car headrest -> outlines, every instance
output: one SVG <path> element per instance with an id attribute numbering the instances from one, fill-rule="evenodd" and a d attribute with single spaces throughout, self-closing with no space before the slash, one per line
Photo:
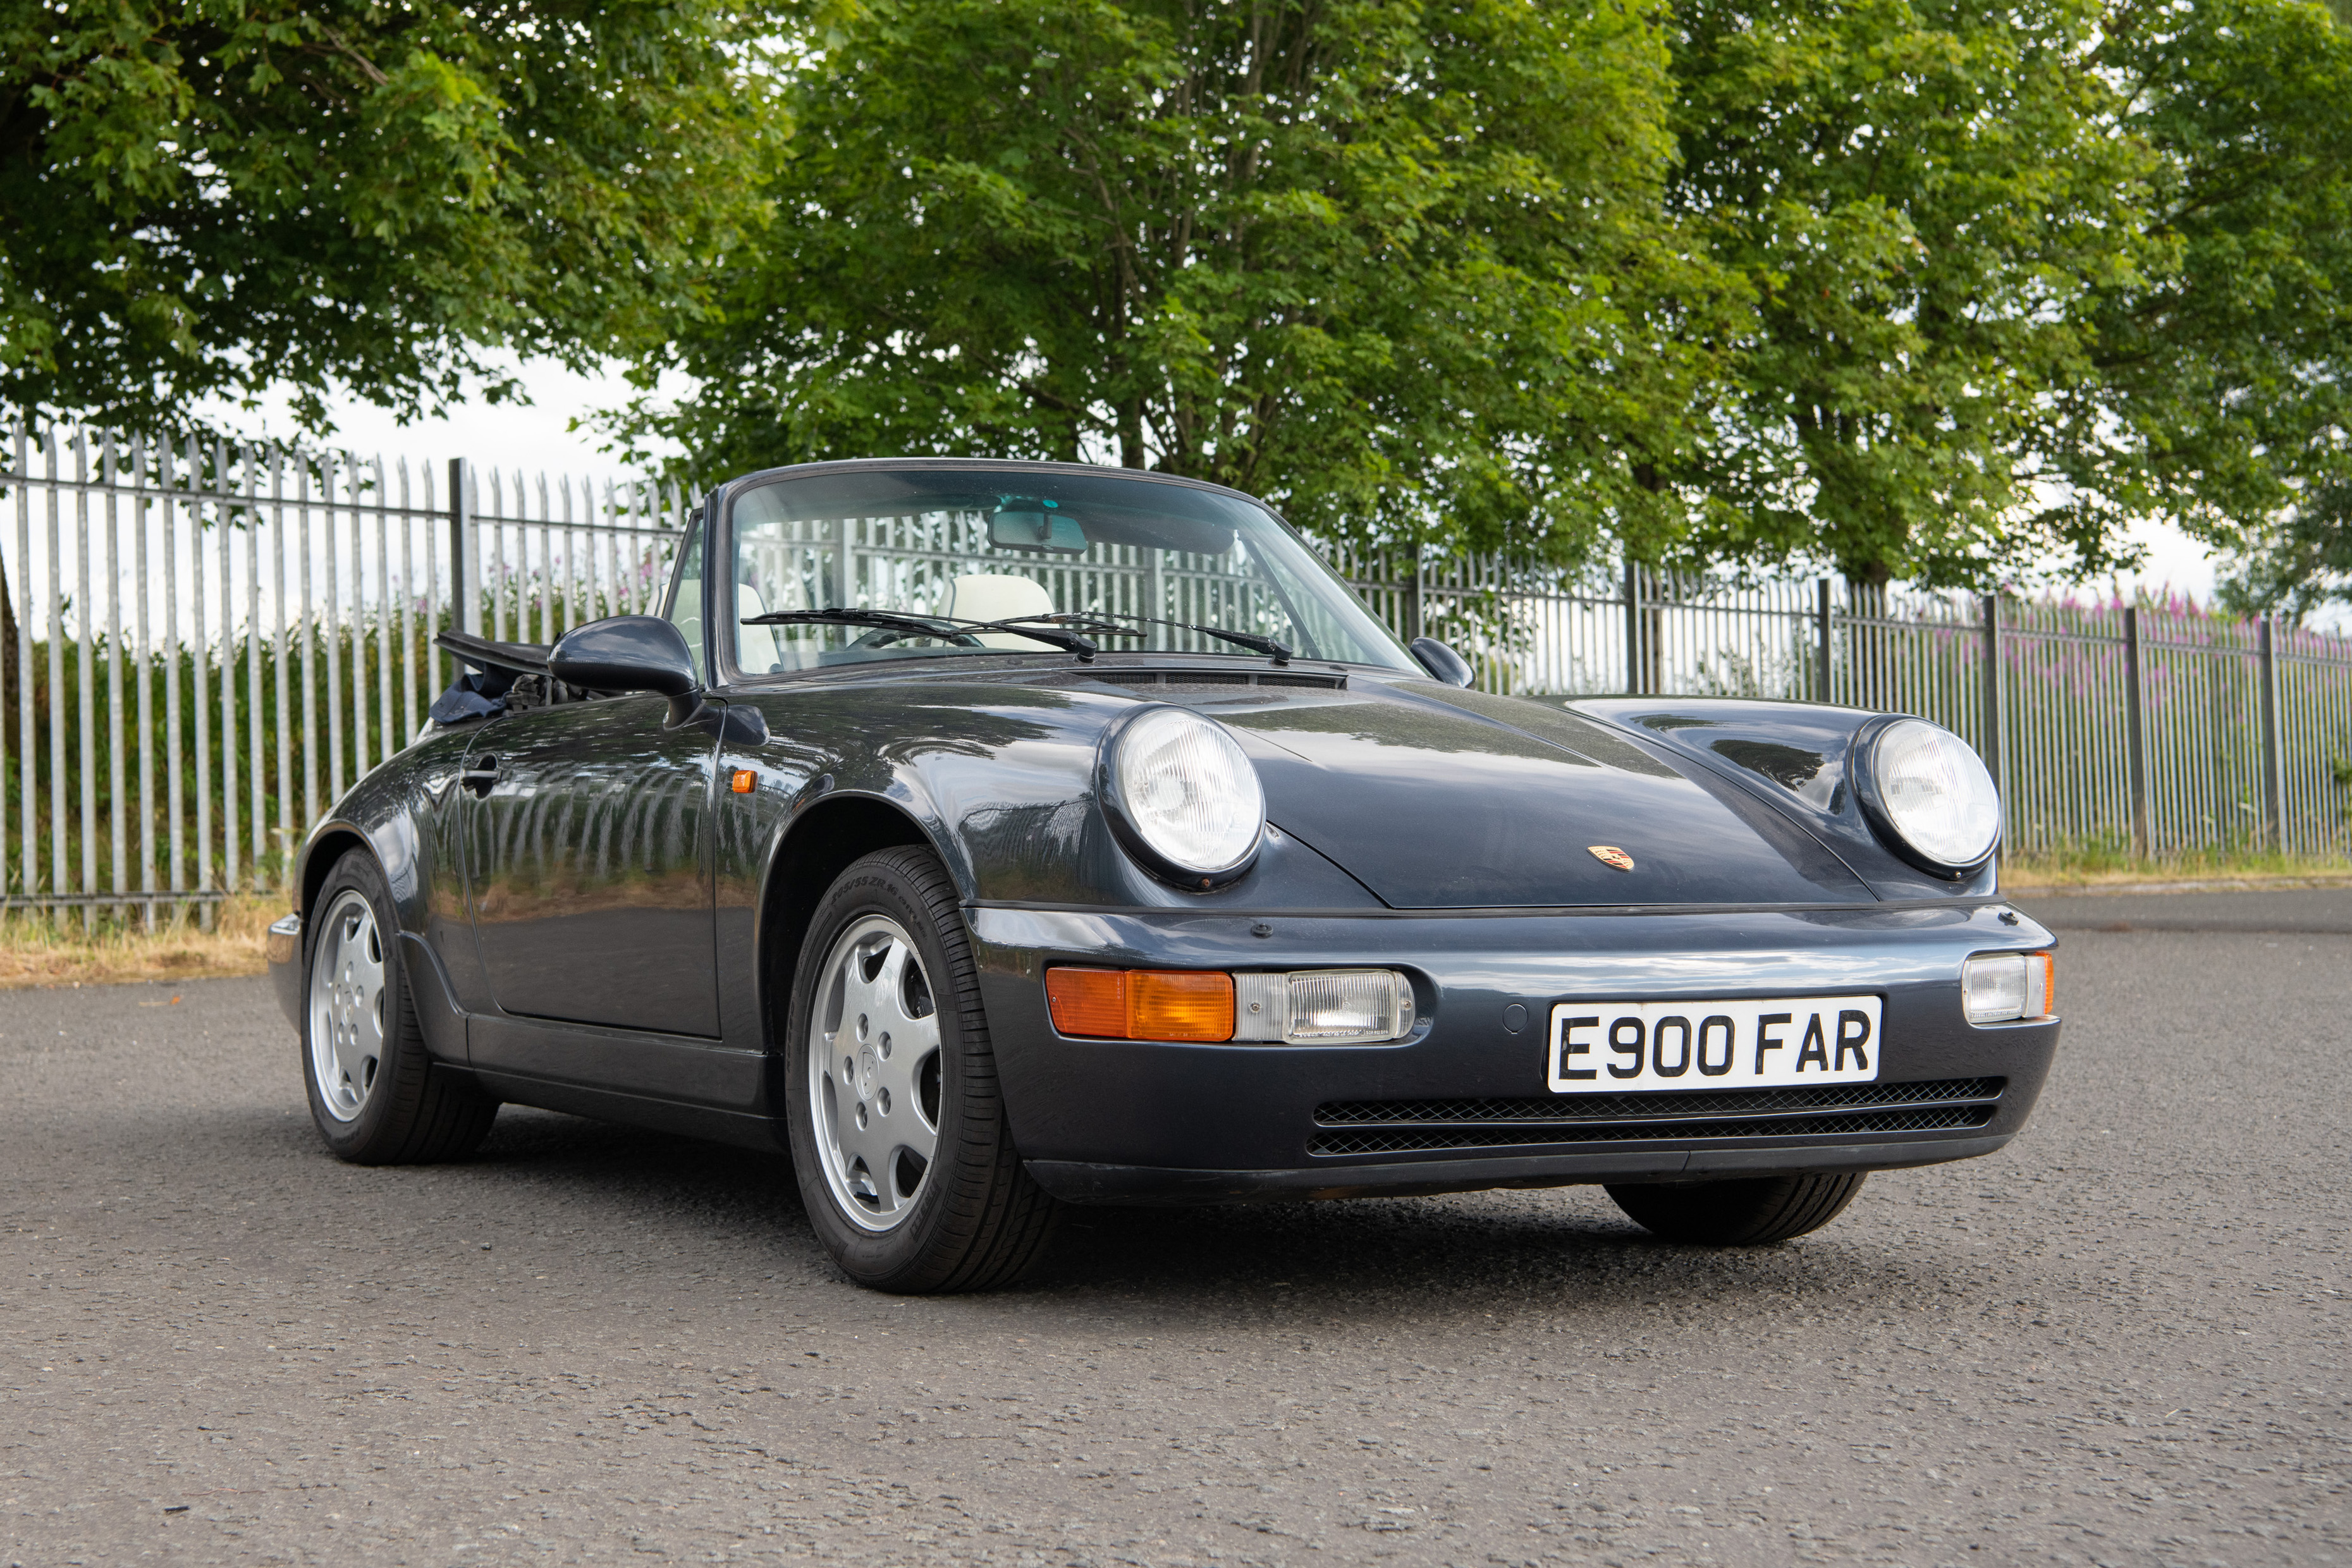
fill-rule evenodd
<path id="1" fill-rule="evenodd" d="M 940 611 L 942 616 L 971 621 L 992 621 L 1015 616 L 1053 614 L 1055 607 L 1050 593 L 1043 584 L 1028 577 L 1010 574 L 964 574 L 951 579 Z M 1013 633 L 982 633 L 978 638 L 984 646 L 999 648 L 1045 649 L 1050 646 Z"/>

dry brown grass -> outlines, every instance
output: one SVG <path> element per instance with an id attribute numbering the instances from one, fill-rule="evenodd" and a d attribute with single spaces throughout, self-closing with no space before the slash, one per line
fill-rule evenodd
<path id="1" fill-rule="evenodd" d="M 260 974 L 266 968 L 264 940 L 267 926 L 287 909 L 282 894 L 230 899 L 216 908 L 214 931 L 203 931 L 193 917 L 149 934 L 134 920 L 127 926 L 85 933 L 77 914 L 61 910 L 54 921 L 36 915 L 12 914 L 0 921 L 0 989 L 133 982 L 162 982 Z"/>

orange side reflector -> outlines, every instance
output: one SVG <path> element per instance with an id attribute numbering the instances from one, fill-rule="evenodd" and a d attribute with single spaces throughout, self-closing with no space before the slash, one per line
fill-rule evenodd
<path id="1" fill-rule="evenodd" d="M 1045 974 L 1049 1008 L 1057 1031 L 1069 1036 L 1173 1041 L 1223 1041 L 1232 1038 L 1234 1025 L 1232 976 L 1221 972 L 1138 972 L 1055 967 Z"/>
<path id="2" fill-rule="evenodd" d="M 1065 1035 L 1083 1037 L 1125 1037 L 1127 1020 L 1127 974 L 1120 971 L 1059 967 L 1048 969 L 1046 976 L 1049 1007 L 1055 1028 Z"/>
<path id="3" fill-rule="evenodd" d="M 2043 969 L 2043 1016 L 2056 1015 L 2054 954 L 2045 953 L 2037 956 Z"/>
<path id="4" fill-rule="evenodd" d="M 756 773 L 749 769 L 736 771 L 732 773 L 731 787 L 733 793 L 743 794 L 752 793 L 756 784 Z"/>

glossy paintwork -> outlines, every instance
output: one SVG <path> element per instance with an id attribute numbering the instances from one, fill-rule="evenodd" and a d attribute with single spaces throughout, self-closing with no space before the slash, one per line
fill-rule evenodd
<path id="1" fill-rule="evenodd" d="M 1843 781 L 1858 711 L 1726 700 L 1503 699 L 1396 673 L 1214 656 L 1019 656 L 823 672 L 713 690 L 709 721 L 664 730 L 659 699 L 610 699 L 509 716 L 428 737 L 353 788 L 303 851 L 302 886 L 314 887 L 333 850 L 363 839 L 393 879 L 404 948 L 432 1049 L 505 1099 L 777 1148 L 785 1135 L 771 1114 L 789 952 L 776 910 L 823 892 L 788 880 L 856 825 L 885 822 L 938 852 L 966 903 L 1014 1133 L 1040 1176 L 1079 1196 L 1438 1187 L 1836 1164 L 1894 1165 L 1986 1152 L 2021 1123 L 2054 1049 L 2054 1024 L 1973 1030 L 1958 1018 L 1958 965 L 1969 952 L 2044 946 L 2049 935 L 1991 903 L 1991 870 L 1958 885 L 1916 872 L 1874 837 Z M 1571 996 L 1728 995 L 1861 988 L 1887 996 L 1887 1078 L 1995 1073 L 2012 1086 L 1991 1128 L 1792 1152 L 1769 1140 L 1326 1161 L 1303 1152 L 1313 1106 L 1323 1100 L 1540 1094 L 1540 1043 L 1502 1013 Z M 1042 967 L 1056 960 L 1171 967 L 1399 966 L 1414 976 L 1420 1022 L 1398 1046 L 1348 1048 L 1135 1045 L 1057 1037 L 1042 1006 Z M 1271 826 L 1257 864 L 1232 887 L 1204 895 L 1156 881 L 1117 847 L 1097 804 L 1099 741 L 1112 719 L 1149 701 L 1176 702 L 1229 723 L 1265 781 Z M 457 782 L 467 752 L 501 759 L 499 786 L 478 802 Z M 1592 843 L 1625 848 L 1636 869 L 1614 872 L 1589 854 Z"/>
<path id="2" fill-rule="evenodd" d="M 469 774 L 495 757 L 496 780 L 484 796 L 459 785 L 467 900 L 483 970 L 499 1009 L 527 1016 L 715 1038 L 719 1031 L 712 952 L 709 793 L 717 741 L 705 727 L 666 725 L 667 703 L 657 697 L 630 696 L 562 704 L 493 719 L 481 726 L 467 755 Z"/>
<path id="3" fill-rule="evenodd" d="M 1344 692 L 1300 693 L 1281 703 L 1230 708 L 1201 703 L 1246 737 L 1267 795 L 1269 816 L 1354 874 L 1392 908 L 1489 908 L 1671 903 L 1869 901 L 1864 885 L 1822 845 L 1703 776 L 1692 777 L 1598 728 L 1532 705 L 1472 697 L 1448 686 L 1367 683 Z M 1631 871 L 1615 869 L 1591 853 L 1593 846 L 1622 847 L 1633 860 Z"/>
<path id="4" fill-rule="evenodd" d="M 1874 715 L 1862 710 L 1802 704 L 1700 699 L 1605 699 L 1577 701 L 1576 710 L 1613 722 L 1747 789 L 1792 816 L 1853 865 L 1876 898 L 1895 899 L 1981 896 L 1993 891 L 1997 875 L 1992 863 L 1956 879 L 1920 871 L 1887 848 L 1865 818 L 1849 774 L 1855 730 Z"/>

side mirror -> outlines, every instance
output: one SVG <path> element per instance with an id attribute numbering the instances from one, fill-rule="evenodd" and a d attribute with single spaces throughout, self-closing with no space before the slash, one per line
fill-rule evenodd
<path id="1" fill-rule="evenodd" d="M 1413 639 L 1409 646 L 1410 653 L 1434 679 L 1453 686 L 1465 688 L 1471 685 L 1475 673 L 1470 664 L 1446 644 L 1437 639 L 1424 637 Z"/>
<path id="2" fill-rule="evenodd" d="M 690 648 L 677 626 L 658 616 L 632 615 L 606 618 L 577 627 L 557 641 L 549 658 L 549 672 L 558 681 L 592 690 L 611 692 L 639 691 L 662 695 L 669 700 L 668 723 L 673 727 L 688 722 L 702 709 L 703 686 Z"/>

